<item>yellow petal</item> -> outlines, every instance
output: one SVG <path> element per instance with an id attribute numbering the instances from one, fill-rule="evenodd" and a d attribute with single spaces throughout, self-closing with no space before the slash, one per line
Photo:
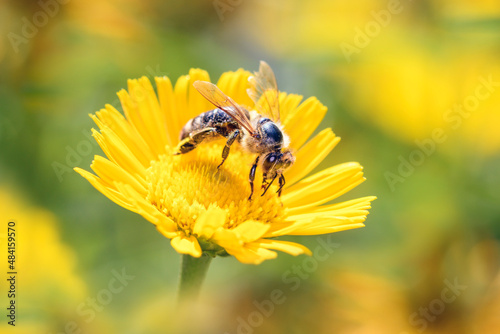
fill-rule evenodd
<path id="1" fill-rule="evenodd" d="M 197 116 L 202 113 L 215 108 L 215 107 L 194 88 L 193 83 L 198 80 L 210 82 L 210 78 L 208 72 L 200 69 L 192 69 L 189 71 L 188 96 L 187 94 L 188 102 L 188 108 L 187 119 L 183 122 L 186 123 L 190 119 Z"/>
<path id="2" fill-rule="evenodd" d="M 292 120 L 288 118 L 295 116 L 295 111 L 302 100 L 303 96 L 295 94 L 288 94 L 281 91 L 279 96 L 280 106 L 280 114 L 281 122 L 285 127 L 286 131 L 286 125 Z"/>
<path id="3" fill-rule="evenodd" d="M 272 249 L 282 251 L 295 256 L 302 254 L 312 255 L 312 252 L 306 247 L 300 244 L 292 242 L 287 241 L 277 240 L 262 239 L 254 243 L 258 244 L 258 245 L 268 249 Z"/>
<path id="4" fill-rule="evenodd" d="M 313 224 L 315 225 L 307 228 L 298 228 L 292 232 L 286 234 L 290 235 L 317 235 L 333 233 L 362 227 L 366 226 L 362 223 L 344 224 L 336 226 L 330 226 L 326 221 L 324 225 Z"/>
<path id="5" fill-rule="evenodd" d="M 177 229 L 177 225 L 174 221 L 169 218 L 165 217 L 165 219 L 160 220 L 156 226 L 157 230 L 163 235 L 168 238 L 171 239 L 179 235 L 180 232 Z"/>
<path id="6" fill-rule="evenodd" d="M 248 95 L 246 91 L 249 87 L 248 77 L 250 77 L 251 73 L 240 68 L 234 72 L 226 72 L 222 74 L 217 83 L 217 85 L 224 93 L 230 97 L 237 103 L 243 106 L 249 107 L 253 107 L 253 102 Z"/>
<path id="7" fill-rule="evenodd" d="M 199 69 L 191 69 L 188 75 L 179 77 L 175 85 L 174 92 L 178 117 L 176 121 L 177 134 L 179 133 L 184 125 L 191 119 L 202 113 L 215 108 L 212 104 L 205 99 L 193 86 L 194 81 L 198 80 L 207 81 L 211 81 L 207 72 Z"/>
<path id="8" fill-rule="evenodd" d="M 113 131 L 131 151 L 141 163 L 142 165 L 146 166 L 151 160 L 156 159 L 151 149 L 143 139 L 138 134 L 131 124 L 111 105 L 107 104 L 104 109 L 102 109 L 94 115 L 89 115 L 91 117 L 101 130 L 105 128 L 110 129 L 107 131 Z"/>
<path id="9" fill-rule="evenodd" d="M 179 114 L 176 109 L 176 103 L 173 90 L 171 81 L 168 77 L 164 76 L 165 77 L 156 77 L 155 80 L 157 88 L 160 107 L 162 112 L 162 116 L 166 125 L 167 144 L 171 147 L 175 145 L 178 141 L 179 134 L 180 130 L 177 125 L 180 121 L 179 120 Z"/>
<path id="10" fill-rule="evenodd" d="M 307 207 L 298 207 L 289 209 L 286 213 L 290 216 L 307 213 L 331 212 L 335 212 L 336 216 L 341 216 L 350 217 L 362 214 L 366 214 L 367 210 L 371 208 L 370 203 L 377 198 L 374 196 L 365 197 L 330 205 L 321 206 L 311 209 Z"/>
<path id="11" fill-rule="evenodd" d="M 265 248 L 253 244 L 249 244 L 244 247 L 239 248 L 235 249 L 226 249 L 228 253 L 236 257 L 240 262 L 248 264 L 259 264 L 266 260 L 276 258 L 278 254 Z"/>
<path id="12" fill-rule="evenodd" d="M 240 237 L 232 229 L 222 229 L 217 229 L 212 236 L 211 240 L 227 250 L 232 249 L 238 249 L 244 246 L 244 244 Z"/>
<path id="13" fill-rule="evenodd" d="M 264 237 L 275 237 L 285 235 L 311 235 L 332 233 L 345 230 L 357 228 L 365 226 L 363 223 L 351 221 L 349 218 L 339 217 L 318 216 L 316 217 L 310 217 L 292 222 L 275 224 Z M 366 217 L 362 219 L 364 221 Z"/>
<path id="14" fill-rule="evenodd" d="M 320 205 L 336 198 L 355 187 L 364 181 L 362 167 L 357 163 L 353 162 L 338 165 L 328 168 L 309 177 L 301 181 L 290 187 L 282 197 L 283 203 L 288 207 L 312 207 Z"/>
<path id="15" fill-rule="evenodd" d="M 216 229 L 223 226 L 226 220 L 227 212 L 220 208 L 215 207 L 211 207 L 197 219 L 194 225 L 193 229 L 193 233 L 199 237 L 202 237 L 206 239 L 210 239 L 213 235 Z"/>
<path id="16" fill-rule="evenodd" d="M 142 178 L 138 178 L 133 176 L 126 171 L 115 163 L 108 160 L 100 156 L 95 156 L 93 161 L 91 167 L 95 172 L 101 179 L 109 184 L 113 184 L 113 182 L 117 181 L 121 183 L 129 184 L 137 191 L 144 196 L 147 194 L 147 184 Z"/>
<path id="17" fill-rule="evenodd" d="M 300 149 L 300 148 L 317 128 L 319 124 L 326 114 L 327 108 L 320 103 L 314 96 L 304 101 L 297 109 L 288 111 L 289 115 L 283 125 L 284 125 L 286 131 L 290 137 L 290 146 L 296 150 Z"/>
<path id="18" fill-rule="evenodd" d="M 144 166 L 133 154 L 127 146 L 118 138 L 114 132 L 108 131 L 106 128 L 101 130 L 101 133 L 97 132 L 96 130 L 92 129 L 93 136 L 108 158 L 120 166 L 133 175 L 138 175 L 144 179 L 145 177 L 145 168 L 149 167 Z"/>
<path id="19" fill-rule="evenodd" d="M 323 130 L 301 148 L 296 154 L 296 162 L 285 172 L 286 182 L 285 188 L 289 187 L 301 179 L 309 173 L 330 153 L 340 140 L 340 137 L 336 137 L 332 130 L 330 128 Z"/>
<path id="20" fill-rule="evenodd" d="M 249 242 L 254 241 L 262 237 L 269 229 L 271 225 L 256 221 L 250 220 L 242 223 L 232 230 L 238 235 L 243 242 Z"/>
<path id="21" fill-rule="evenodd" d="M 290 234 L 300 235 L 319 234 L 329 233 L 352 228 L 362 227 L 371 206 L 371 201 L 376 200 L 375 195 L 357 199 L 336 204 L 318 207 L 313 209 L 289 209 L 287 221 L 281 223 L 273 224 L 270 230 L 266 233 L 265 237 L 273 237 Z"/>
<path id="22" fill-rule="evenodd" d="M 176 117 L 171 117 L 171 122 L 174 123 L 174 128 L 177 133 L 180 133 L 181 129 L 190 118 L 189 112 L 188 110 L 187 95 L 189 91 L 190 84 L 189 75 L 185 75 L 178 78 L 175 84 L 174 89 L 174 96 L 176 112 Z"/>
<path id="23" fill-rule="evenodd" d="M 269 224 L 265 224 L 252 221 L 248 221 L 241 224 L 236 229 L 223 229 L 221 228 L 215 231 L 212 240 L 225 249 L 230 254 L 236 257 L 240 262 L 245 263 L 258 264 L 267 259 L 271 259 L 277 257 L 277 253 L 260 246 L 257 242 L 246 242 L 250 240 L 256 240 L 269 229 Z"/>
<path id="24" fill-rule="evenodd" d="M 165 153 L 165 145 L 167 145 L 166 131 L 167 132 L 166 124 L 161 114 L 159 103 L 151 83 L 148 78 L 143 76 L 143 77 L 137 80 L 129 80 L 129 92 L 135 103 L 135 112 L 138 113 L 139 117 L 136 121 L 141 121 L 142 125 L 141 128 L 144 128 L 147 134 L 141 133 L 142 136 L 146 135 L 150 140 L 149 142 L 152 149 L 157 155 Z"/>
<path id="25" fill-rule="evenodd" d="M 152 223 L 156 226 L 161 220 L 165 221 L 166 217 L 163 213 L 159 212 L 157 208 L 149 202 L 130 185 L 116 182 L 114 184 L 118 191 L 124 195 L 130 202 L 133 205 L 134 209 L 133 211 L 139 214 Z"/>
<path id="26" fill-rule="evenodd" d="M 112 201 L 117 204 L 128 210 L 135 212 L 133 206 L 128 199 L 122 194 L 115 189 L 110 188 L 99 178 L 93 174 L 80 168 L 77 167 L 73 169 L 87 180 L 95 188 Z"/>
<path id="27" fill-rule="evenodd" d="M 188 237 L 180 235 L 175 237 L 171 240 L 171 244 L 174 249 L 178 252 L 182 254 L 187 254 L 192 256 L 198 258 L 202 255 L 202 251 L 200 246 L 196 238 L 192 235 Z"/>
<path id="28" fill-rule="evenodd" d="M 149 122 L 150 117 L 141 115 L 141 109 L 139 105 L 146 97 L 143 95 L 147 94 L 138 82 L 138 80 L 128 80 L 129 92 L 123 89 L 118 92 L 117 94 L 119 98 L 124 112 L 127 119 L 141 138 L 145 141 L 155 155 L 159 153 L 160 150 L 154 137 L 156 133 L 155 129 L 151 127 L 151 122 Z"/>
<path id="29" fill-rule="evenodd" d="M 360 212 L 364 212 L 371 208 L 371 202 L 378 198 L 375 196 L 368 196 L 330 205 L 322 206 L 318 207 L 310 212 L 320 212 L 335 211 L 339 215 L 343 215 L 349 217 Z M 290 215 L 300 213 L 292 209 L 289 213 Z"/>

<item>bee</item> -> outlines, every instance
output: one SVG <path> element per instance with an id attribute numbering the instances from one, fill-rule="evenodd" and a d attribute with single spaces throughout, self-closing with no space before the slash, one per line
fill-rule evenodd
<path id="1" fill-rule="evenodd" d="M 285 183 L 284 171 L 294 163 L 295 158 L 289 147 L 289 138 L 284 131 L 280 122 L 279 93 L 275 76 L 269 65 L 261 60 L 258 72 L 249 78 L 250 87 L 247 91 L 248 95 L 254 102 L 256 106 L 260 106 L 259 110 L 247 110 L 221 91 L 217 86 L 209 82 L 197 81 L 193 83 L 198 92 L 214 105 L 215 109 L 205 112 L 188 121 L 181 130 L 179 143 L 174 154 L 184 154 L 193 150 L 201 143 L 223 137 L 227 140 L 222 152 L 222 160 L 218 167 L 222 166 L 229 154 L 231 146 L 237 140 L 246 153 L 258 154 L 249 172 L 250 194 L 248 200 L 251 200 L 254 190 L 254 182 L 257 166 L 261 167 L 263 173 L 262 196 L 266 193 L 277 177 L 279 182 L 278 196 L 280 196 Z"/>

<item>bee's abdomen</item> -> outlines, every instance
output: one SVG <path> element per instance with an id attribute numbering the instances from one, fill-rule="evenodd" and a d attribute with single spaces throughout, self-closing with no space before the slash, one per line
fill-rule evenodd
<path id="1" fill-rule="evenodd" d="M 180 135 L 180 141 L 190 135 L 189 134 L 203 129 L 208 127 L 217 128 L 217 133 L 225 137 L 227 137 L 235 129 L 239 127 L 237 122 L 233 118 L 223 111 L 217 108 L 203 113 L 188 121 L 182 129 Z"/>

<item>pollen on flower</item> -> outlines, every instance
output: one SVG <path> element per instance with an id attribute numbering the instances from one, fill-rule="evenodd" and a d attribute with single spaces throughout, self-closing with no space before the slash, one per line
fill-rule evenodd
<path id="1" fill-rule="evenodd" d="M 273 187 L 264 196 L 260 196 L 262 192 L 260 185 L 262 181 L 262 174 L 258 173 L 255 180 L 253 200 L 247 200 L 250 194 L 249 173 L 254 157 L 240 151 L 236 145 L 231 149 L 231 153 L 220 169 L 216 168 L 221 163 L 222 142 L 203 145 L 188 154 L 180 155 L 164 155 L 159 157 L 158 161 L 153 162 L 148 171 L 148 179 L 149 187 L 146 199 L 167 216 L 177 223 L 179 229 L 185 231 L 189 236 L 197 218 L 211 207 L 223 208 L 228 214 L 224 227 L 229 229 L 233 228 L 246 221 L 253 220 L 271 224 L 282 222 L 285 218 L 283 206 Z"/>

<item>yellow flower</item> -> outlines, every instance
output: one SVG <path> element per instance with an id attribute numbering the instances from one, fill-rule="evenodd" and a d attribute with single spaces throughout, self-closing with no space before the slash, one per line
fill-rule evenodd
<path id="1" fill-rule="evenodd" d="M 65 319 L 71 317 L 71 313 L 81 301 L 85 299 L 88 293 L 86 284 L 77 273 L 77 258 L 74 250 L 63 242 L 58 226 L 57 220 L 53 213 L 42 208 L 30 205 L 14 188 L 1 183 L 0 188 L 0 220 L 3 226 L 0 235 L 0 244 L 5 255 L 0 265 L 3 275 L 1 287 L 5 294 L 2 303 L 7 308 L 13 300 L 17 309 L 16 330 L 12 331 L 18 333 L 54 333 L 61 329 L 67 321 Z M 14 320 L 3 315 L 3 320 L 0 324 L 0 333 L 10 333 L 13 327 L 7 322 Z M 12 275 L 7 272 L 16 272 L 14 282 L 15 288 L 14 294 L 7 299 L 10 284 L 6 279 Z M 14 256 L 12 262 L 8 263 L 8 255 Z M 11 247 L 11 252 L 7 252 L 8 242 Z M 3 314 L 11 314 L 5 308 Z M 84 328 L 88 329 L 87 325 L 78 323 Z"/>
<path id="2" fill-rule="evenodd" d="M 401 44 L 402 39 L 396 38 L 391 41 L 391 45 L 402 45 L 391 56 L 387 56 L 385 48 L 372 51 L 369 62 L 359 62 L 348 69 L 343 77 L 349 87 L 345 95 L 363 121 L 377 125 L 385 132 L 398 139 L 411 144 L 432 137 L 435 129 L 442 129 L 447 142 L 442 147 L 443 151 L 454 152 L 473 151 L 475 155 L 490 156 L 497 155 L 500 150 L 500 134 L 497 130 L 500 119 L 498 85 L 500 69 L 497 64 L 498 55 L 493 53 L 487 48 L 477 48 L 461 52 L 456 48 L 445 50 L 450 55 L 444 64 L 443 59 L 435 59 L 434 51 Z M 373 87 L 378 87 L 374 92 Z"/>
<path id="3" fill-rule="evenodd" d="M 176 251 L 198 257 L 204 252 L 212 255 L 234 255 L 240 262 L 257 264 L 277 256 L 276 249 L 293 255 L 312 253 L 301 244 L 275 239 L 284 235 L 315 235 L 362 227 L 373 197 L 366 197 L 336 204 L 322 205 L 345 193 L 364 181 L 362 168 L 356 161 L 331 167 L 305 178 L 329 153 L 341 139 L 328 128 L 307 141 L 328 110 L 314 96 L 302 102 L 302 96 L 280 93 L 281 118 L 285 129 L 291 139 L 291 147 L 295 150 L 296 162 L 286 173 L 287 184 L 280 199 L 276 193 L 276 184 L 263 196 L 256 192 L 252 201 L 248 200 L 250 190 L 248 176 L 254 157 L 234 147 L 224 165 L 218 171 L 224 140 L 202 145 L 188 154 L 173 155 L 181 128 L 190 119 L 214 107 L 194 89 L 192 83 L 197 80 L 210 81 L 208 72 L 198 69 L 191 69 L 188 75 L 180 77 L 173 88 L 168 77 L 155 77 L 158 97 L 147 77 L 128 81 L 128 91 L 122 90 L 118 93 L 125 117 L 110 105 L 91 116 L 101 131 L 93 130 L 93 135 L 109 159 L 97 155 L 91 166 L 97 176 L 79 168 L 74 168 L 97 189 L 117 204 L 141 215 L 156 226 L 159 232 L 168 238 Z M 240 69 L 235 72 L 225 72 L 217 83 L 218 87 L 240 105 L 254 106 L 247 94 L 249 72 Z M 256 186 L 262 182 L 262 173 L 258 171 L 255 180 Z"/>

